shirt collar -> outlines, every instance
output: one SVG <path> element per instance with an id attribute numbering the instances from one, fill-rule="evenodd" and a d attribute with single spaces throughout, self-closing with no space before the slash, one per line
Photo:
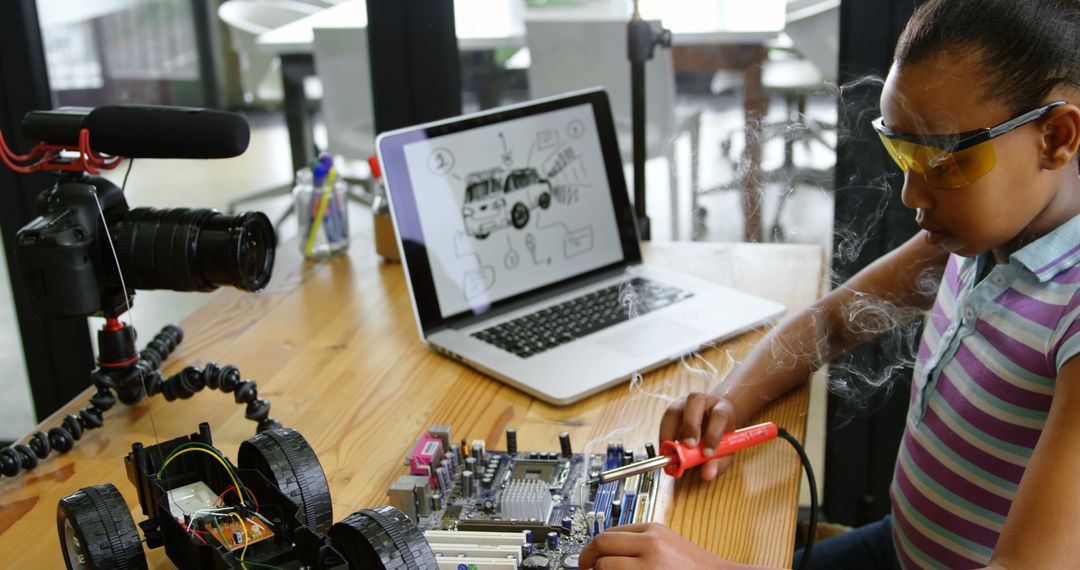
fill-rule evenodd
<path id="1" fill-rule="evenodd" d="M 1080 214 L 1056 228 L 1052 231 L 1013 253 L 1010 258 L 1010 263 L 1015 261 L 1033 273 L 1040 282 L 1046 282 L 1062 271 L 1076 265 L 1080 260 Z"/>

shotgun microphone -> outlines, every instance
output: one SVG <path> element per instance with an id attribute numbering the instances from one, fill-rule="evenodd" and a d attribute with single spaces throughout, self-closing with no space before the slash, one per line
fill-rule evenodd
<path id="1" fill-rule="evenodd" d="M 100 153 L 131 158 L 171 158 L 194 159 L 225 158 L 238 156 L 246 150 L 250 137 L 250 130 L 244 117 L 235 113 L 200 108 L 125 104 L 93 108 L 79 107 L 63 107 L 54 110 L 34 111 L 25 114 L 21 124 L 23 135 L 28 139 L 47 143 L 78 147 L 80 130 L 88 129 L 91 149 Z"/>

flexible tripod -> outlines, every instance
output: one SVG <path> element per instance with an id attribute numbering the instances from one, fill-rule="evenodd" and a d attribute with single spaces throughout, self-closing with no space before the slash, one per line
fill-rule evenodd
<path id="1" fill-rule="evenodd" d="M 183 331 L 175 325 L 167 325 L 138 353 L 135 344 L 135 328 L 109 316 L 98 334 L 99 356 L 97 366 L 89 376 L 97 391 L 89 400 L 90 405 L 79 410 L 78 415 L 67 414 L 59 426 L 33 433 L 26 444 L 17 444 L 0 450 L 0 474 L 11 477 L 24 470 L 31 470 L 53 450 L 64 453 L 72 449 L 85 431 L 103 426 L 103 413 L 113 407 L 118 400 L 129 406 L 137 403 L 145 396 L 162 394 L 167 401 L 189 398 L 206 387 L 233 394 L 237 404 L 246 404 L 245 417 L 257 423 L 257 433 L 282 426 L 279 422 L 269 417 L 270 403 L 258 397 L 256 382 L 242 379 L 239 370 L 233 365 L 219 366 L 211 361 L 203 368 L 189 366 L 166 379 L 160 374 L 160 366 L 183 339 Z"/>

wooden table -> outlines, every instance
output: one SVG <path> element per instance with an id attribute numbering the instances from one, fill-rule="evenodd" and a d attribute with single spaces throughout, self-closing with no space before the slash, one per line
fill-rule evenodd
<path id="1" fill-rule="evenodd" d="M 267 291 L 253 295 L 222 289 L 183 324 L 185 339 L 164 367 L 166 375 L 209 360 L 238 365 L 245 378 L 257 379 L 260 396 L 273 402 L 271 416 L 302 433 L 317 452 L 331 487 L 335 521 L 358 509 L 384 504 L 386 487 L 403 471 L 402 460 L 411 443 L 432 424 L 451 424 L 455 437 L 484 438 L 492 449 L 505 449 L 504 429 L 516 426 L 521 450 L 558 450 L 558 432 L 569 431 L 576 451 L 588 441 L 623 427 L 627 431 L 616 438 L 637 449 L 655 438 L 665 401 L 619 386 L 567 407 L 553 407 L 428 350 L 418 339 L 401 265 L 377 262 L 368 229 L 355 237 L 349 256 L 324 265 L 300 262 L 293 242 L 279 248 L 276 272 Z M 55 519 L 57 500 L 81 487 L 109 482 L 115 483 L 140 522 L 137 494 L 126 479 L 122 458 L 136 440 L 148 444 L 194 432 L 201 421 L 210 421 L 216 445 L 235 460 L 237 445 L 255 432 L 231 397 L 206 389 L 187 401 L 166 402 L 160 395 L 129 408 L 120 404 L 105 414 L 105 427 L 87 432 L 68 455 L 51 455 L 31 472 L 0 480 L 0 558 L 8 568 L 62 568 Z M 692 473 L 675 484 L 667 477 L 658 512 L 671 526 L 705 548 L 734 561 L 790 566 L 801 466 L 789 446 L 774 441 L 740 453 L 728 475 L 707 484 Z M 648 259 L 779 301 L 793 308 L 804 307 L 819 296 L 823 273 L 823 251 L 817 246 L 678 243 L 646 246 Z M 706 381 L 677 364 L 646 375 L 643 388 L 671 396 L 706 388 Z M 809 390 L 802 388 L 768 407 L 760 414 L 803 438 Z M 702 354 L 723 375 L 762 336 L 761 331 L 749 333 Z M 85 405 L 90 389 L 39 426 L 54 427 L 60 417 Z M 152 567 L 172 567 L 159 548 L 148 555 Z M 142 331 L 144 340 L 154 332 Z"/>

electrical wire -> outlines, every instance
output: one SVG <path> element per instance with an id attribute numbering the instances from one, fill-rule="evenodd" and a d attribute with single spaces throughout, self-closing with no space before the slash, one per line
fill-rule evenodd
<path id="1" fill-rule="evenodd" d="M 244 541 L 244 545 L 239 558 L 241 566 L 244 570 L 247 568 L 244 562 L 244 558 L 249 545 L 249 542 L 247 528 L 242 518 L 235 513 L 229 513 L 232 517 L 236 518 L 240 525 Z"/>
<path id="2" fill-rule="evenodd" d="M 218 522 L 217 518 L 214 518 L 212 522 L 218 531 L 219 535 L 218 537 L 222 544 L 225 548 L 227 552 L 231 550 L 230 546 L 227 542 L 227 539 L 223 529 Z"/>
<path id="3" fill-rule="evenodd" d="M 162 461 L 166 463 L 171 460 L 173 456 L 178 455 L 180 451 L 190 448 L 198 448 L 203 449 L 209 452 L 220 460 L 228 471 L 238 479 L 239 477 L 231 463 L 225 455 L 217 448 L 211 445 L 198 441 L 189 441 L 179 445 L 173 449 L 167 459 Z M 164 465 L 158 470 L 158 477 L 164 470 Z M 246 486 L 242 486 L 243 489 L 250 491 Z"/>
<path id="4" fill-rule="evenodd" d="M 204 545 L 208 545 L 208 544 L 204 538 L 202 538 L 198 533 L 201 531 L 196 531 L 194 530 L 190 533 L 194 536 Z"/>
<path id="5" fill-rule="evenodd" d="M 247 561 L 242 564 L 249 566 L 254 566 L 279 570 L 284 570 L 282 567 L 273 565 Z"/>
<path id="6" fill-rule="evenodd" d="M 132 158 L 128 160 L 128 164 L 121 186 L 121 192 L 125 192 L 128 178 L 132 169 L 135 160 L 136 159 Z"/>
<path id="7" fill-rule="evenodd" d="M 241 502 L 244 502 L 244 497 L 236 487 L 230 484 L 217 498 L 224 506 L 224 496 L 230 491 L 235 490 Z M 249 487 L 243 485 L 243 489 L 252 500 L 256 511 L 260 509 L 258 501 L 254 494 Z"/>
<path id="8" fill-rule="evenodd" d="M 222 457 L 202 447 L 192 446 L 174 452 L 167 458 L 162 466 L 157 473 L 157 477 L 161 477 L 166 468 L 173 460 L 182 455 L 190 452 L 197 451 L 210 455 L 216 459 L 224 468 L 235 486 L 239 489 L 240 486 L 234 473 L 228 464 L 224 461 Z"/>
<path id="9" fill-rule="evenodd" d="M 818 506 L 817 487 L 811 463 L 804 449 L 798 440 L 783 428 L 778 428 L 778 436 L 789 442 L 795 449 L 799 456 L 808 479 L 811 503 L 808 530 L 808 534 L 799 566 L 799 570 L 805 570 L 808 566 L 815 538 L 818 513 Z"/>

